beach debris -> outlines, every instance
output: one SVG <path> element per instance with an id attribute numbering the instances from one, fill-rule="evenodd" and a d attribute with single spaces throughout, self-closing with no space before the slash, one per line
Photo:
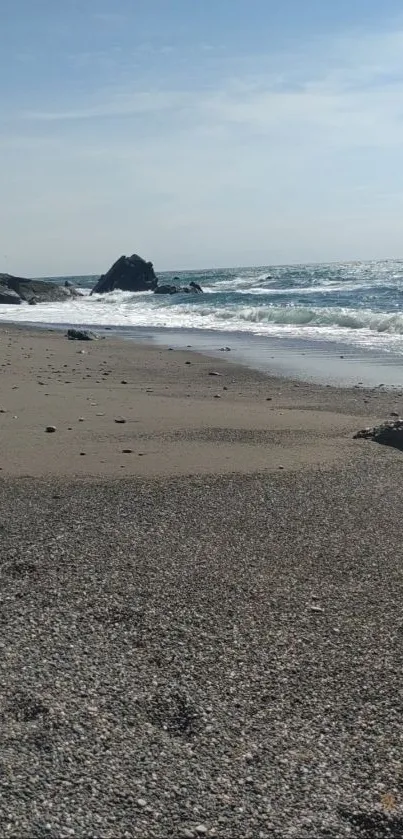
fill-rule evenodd
<path id="1" fill-rule="evenodd" d="M 126 419 L 123 417 L 116 417 L 114 420 L 114 422 L 118 424 L 122 424 L 126 423 Z"/>
<path id="2" fill-rule="evenodd" d="M 96 340 L 99 336 L 95 333 L 91 331 L 87 330 L 68 329 L 67 334 L 67 338 L 70 340 L 87 341 Z"/>
<path id="3" fill-rule="evenodd" d="M 380 444 L 397 448 L 403 450 L 403 419 L 397 419 L 395 420 L 389 420 L 378 426 L 371 428 L 368 427 L 360 430 L 354 435 L 354 439 L 364 439 L 371 440 Z"/>
<path id="4" fill-rule="evenodd" d="M 45 431 L 48 433 L 54 433 L 56 431 L 56 427 L 54 425 L 50 425 L 46 427 Z"/>

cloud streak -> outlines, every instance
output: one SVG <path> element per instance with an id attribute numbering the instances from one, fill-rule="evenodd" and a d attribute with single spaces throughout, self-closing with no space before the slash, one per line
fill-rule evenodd
<path id="1" fill-rule="evenodd" d="M 346 37 L 287 53 L 216 60 L 214 79 L 199 73 L 185 77 L 168 66 L 162 86 L 149 81 L 146 73 L 132 82 L 89 88 L 89 92 L 52 106 L 52 100 L 10 116 L 8 133 L 1 143 L 0 174 L 10 197 L 1 217 L 4 236 L 16 237 L 8 217 L 30 226 L 32 238 L 57 225 L 59 240 L 67 229 L 71 238 L 62 259 L 67 259 L 74 239 L 77 262 L 63 265 L 63 271 L 99 270 L 117 253 L 136 248 L 154 256 L 160 267 L 198 267 L 206 257 L 203 242 L 208 242 L 210 264 L 266 263 L 272 259 L 290 261 L 397 254 L 400 235 L 396 218 L 403 204 L 403 71 L 400 58 L 403 41 L 403 25 L 390 31 Z M 96 247 L 102 259 L 96 266 L 87 254 Z M 57 273 L 57 264 L 53 264 L 36 272 Z M 85 233 L 80 213 L 89 221 Z M 376 242 L 376 229 L 380 231 L 379 251 Z M 156 251 L 154 230 L 159 231 Z"/>

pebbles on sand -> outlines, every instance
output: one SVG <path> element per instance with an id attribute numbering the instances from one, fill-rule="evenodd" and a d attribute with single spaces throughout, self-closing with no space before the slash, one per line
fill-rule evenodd
<path id="1" fill-rule="evenodd" d="M 205 835 L 229 839 L 356 839 L 403 836 L 401 789 L 402 652 L 401 519 L 398 486 L 402 474 L 398 460 L 377 458 L 377 447 L 366 447 L 354 464 L 336 469 L 282 475 L 98 482 L 0 480 L 1 611 L 0 706 L 2 733 L 0 788 L 0 835 L 21 839 L 76 836 L 82 839 L 162 839 Z M 326 615 L 310 615 L 310 604 L 326 604 Z"/>

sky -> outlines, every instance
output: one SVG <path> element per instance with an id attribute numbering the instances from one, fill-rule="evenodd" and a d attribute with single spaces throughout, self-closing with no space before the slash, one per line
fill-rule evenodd
<path id="1" fill-rule="evenodd" d="M 399 0 L 199 0 L 0 0 L 0 271 L 29 276 L 79 275 L 104 272 L 119 255 L 136 252 L 153 262 L 157 270 L 170 270 L 403 257 L 403 6 Z"/>

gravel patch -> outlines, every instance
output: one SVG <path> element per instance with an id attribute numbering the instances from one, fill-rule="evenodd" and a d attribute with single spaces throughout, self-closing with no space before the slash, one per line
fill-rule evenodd
<path id="1" fill-rule="evenodd" d="M 400 500 L 402 456 L 388 449 L 382 459 L 365 448 L 357 461 L 342 468 L 255 476 L 95 482 L 0 480 L 0 790 L 0 836 L 22 839 L 41 837 L 96 839 L 191 837 L 203 836 L 230 839 L 336 839 L 340 837 L 401 837 L 403 833 L 402 713 L 403 621 L 402 532 Z"/>

